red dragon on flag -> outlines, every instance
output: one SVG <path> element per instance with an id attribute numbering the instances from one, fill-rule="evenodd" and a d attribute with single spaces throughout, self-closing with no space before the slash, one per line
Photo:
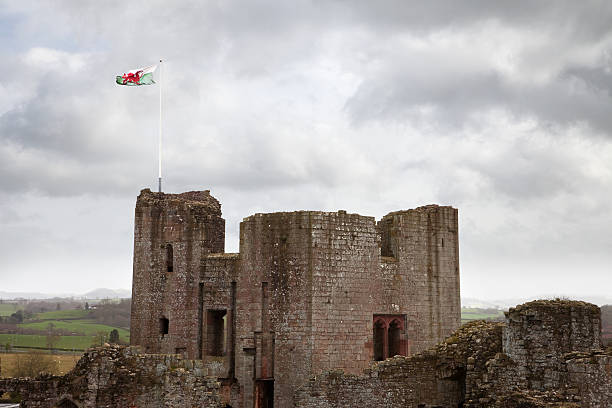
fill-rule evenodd
<path id="1" fill-rule="evenodd" d="M 148 67 L 139 69 L 131 70 L 127 73 L 120 75 L 116 76 L 116 83 L 120 85 L 127 85 L 131 86 L 146 85 L 154 84 L 155 82 L 153 79 L 153 73 L 156 69 L 158 65 L 153 65 Z"/>

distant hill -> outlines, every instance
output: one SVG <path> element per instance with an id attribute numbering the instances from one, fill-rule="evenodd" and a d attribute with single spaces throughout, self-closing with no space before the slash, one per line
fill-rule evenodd
<path id="1" fill-rule="evenodd" d="M 127 289 L 118 289 L 98 288 L 84 294 L 66 293 L 58 293 L 54 294 L 34 292 L 10 292 L 0 291 L 0 299 L 8 300 L 21 298 L 26 299 L 43 299 L 64 298 L 68 298 L 72 297 L 80 299 L 103 299 L 107 298 L 111 299 L 118 298 L 127 298 L 131 297 L 131 290 Z"/>
<path id="2" fill-rule="evenodd" d="M 99 288 L 86 293 L 82 297 L 89 299 L 103 299 L 107 298 L 111 299 L 116 298 L 131 298 L 131 290 L 123 289 L 116 289 L 116 290 L 104 288 Z"/>
<path id="3" fill-rule="evenodd" d="M 489 300 L 485 300 L 474 298 L 469 298 L 465 297 L 461 299 L 461 306 L 465 308 L 479 308 L 486 309 L 490 308 L 497 309 L 506 310 L 511 307 L 537 299 L 551 299 L 559 297 L 566 299 L 579 300 L 589 302 L 600 306 L 612 304 L 612 298 L 604 296 L 587 296 L 560 294 L 541 294 L 541 295 L 530 297 L 521 297 Z"/>

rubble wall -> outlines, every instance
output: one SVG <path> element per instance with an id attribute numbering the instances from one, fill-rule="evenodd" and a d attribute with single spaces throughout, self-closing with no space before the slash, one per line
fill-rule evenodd
<path id="1" fill-rule="evenodd" d="M 567 374 L 568 382 L 571 387 L 571 392 L 577 397 L 576 400 L 581 402 L 582 407 L 587 408 L 612 407 L 612 349 L 609 349 L 605 352 L 601 351 L 597 351 L 586 353 L 573 353 L 565 356 L 566 360 Z"/>
<path id="2" fill-rule="evenodd" d="M 526 380 L 525 386 L 530 389 L 543 391 L 556 389 L 560 387 L 560 382 L 565 379 L 558 374 L 564 364 L 563 355 L 570 352 L 587 351 L 601 348 L 601 316 L 599 307 L 586 302 L 559 300 L 540 300 L 531 302 L 512 308 L 507 312 L 503 346 L 504 352 L 517 366 L 520 377 Z"/>
<path id="3" fill-rule="evenodd" d="M 601 322 L 600 309 L 595 305 L 585 302 L 557 299 L 532 301 L 509 309 L 503 333 L 503 351 L 487 362 L 486 371 L 476 377 L 468 390 L 466 408 L 475 408 L 485 406 L 502 406 L 512 400 L 537 401 L 548 404 L 578 404 L 582 407 L 597 408 L 609 407 L 609 393 L 601 391 L 612 386 L 606 364 L 609 360 L 601 348 Z"/>
<path id="4" fill-rule="evenodd" d="M 0 379 L 0 392 L 18 392 L 22 397 L 21 406 L 25 408 L 51 408 L 57 406 L 75 406 L 83 408 L 148 407 L 195 407 L 222 408 L 219 398 L 219 384 L 214 377 L 207 377 L 201 361 L 184 360 L 180 355 L 161 355 L 139 354 L 136 348 L 111 346 L 91 350 L 83 355 L 73 370 L 64 376 L 40 376 L 34 379 Z"/>

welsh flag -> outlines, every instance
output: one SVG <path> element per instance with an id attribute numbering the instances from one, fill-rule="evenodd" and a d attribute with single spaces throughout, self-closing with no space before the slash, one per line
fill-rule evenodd
<path id="1" fill-rule="evenodd" d="M 120 76 L 116 76 L 116 83 L 120 85 L 136 86 L 141 85 L 150 85 L 156 83 L 153 79 L 153 72 L 157 69 L 157 64 L 143 68 L 131 70 L 127 73 Z"/>

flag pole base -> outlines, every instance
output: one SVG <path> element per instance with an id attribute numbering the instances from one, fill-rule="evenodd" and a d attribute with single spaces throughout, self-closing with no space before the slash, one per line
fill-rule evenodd
<path id="1" fill-rule="evenodd" d="M 162 180 L 160 176 L 158 179 L 158 192 L 161 193 L 162 191 Z"/>

